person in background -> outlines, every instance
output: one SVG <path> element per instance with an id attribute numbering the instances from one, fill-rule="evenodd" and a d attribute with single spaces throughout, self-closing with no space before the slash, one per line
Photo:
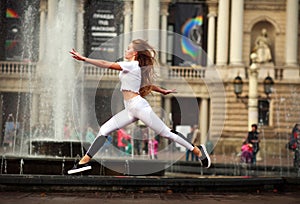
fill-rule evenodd
<path id="1" fill-rule="evenodd" d="M 242 145 L 241 150 L 241 162 L 244 163 L 248 163 L 246 164 L 252 163 L 253 157 L 253 151 L 252 144 L 248 143 L 247 145 L 246 143 Z"/>
<path id="2" fill-rule="evenodd" d="M 141 147 L 143 132 L 142 133 L 142 129 L 136 122 L 136 125 L 133 132 L 134 146 L 134 154 L 139 155 L 141 155 Z"/>
<path id="3" fill-rule="evenodd" d="M 153 137 L 149 140 L 148 145 L 148 152 L 151 160 L 152 159 L 158 159 L 157 152 L 158 154 L 158 142 L 155 137 Z"/>
<path id="4" fill-rule="evenodd" d="M 118 142 L 117 145 L 120 151 L 122 152 L 126 152 L 126 148 L 128 141 L 131 138 L 129 134 L 127 134 L 125 130 L 123 128 L 119 128 L 121 129 L 117 130 L 117 136 L 118 140 L 117 138 Z"/>
<path id="5" fill-rule="evenodd" d="M 198 128 L 197 126 L 194 131 L 193 136 L 191 143 L 195 146 L 199 147 L 201 144 L 201 134 L 199 129 Z M 200 160 L 196 157 L 195 160 L 198 161 Z"/>
<path id="6" fill-rule="evenodd" d="M 70 127 L 69 123 L 66 122 L 64 128 L 64 139 L 70 139 L 71 133 Z"/>
<path id="7" fill-rule="evenodd" d="M 300 168 L 300 124 L 295 124 L 295 125 L 292 131 L 292 137 L 294 142 L 293 143 L 294 158 L 293 162 L 294 160 L 293 164 L 294 162 L 294 167 L 298 168 L 299 166 Z"/>
<path id="8" fill-rule="evenodd" d="M 126 144 L 125 151 L 127 155 L 132 155 L 132 139 L 128 139 L 127 141 L 126 139 Z"/>
<path id="9" fill-rule="evenodd" d="M 147 155 L 148 154 L 148 150 L 149 134 L 149 129 L 147 128 L 143 128 L 142 135 L 142 144 L 143 142 L 142 153 L 143 155 Z"/>
<path id="10" fill-rule="evenodd" d="M 94 130 L 90 127 L 88 127 L 86 133 L 85 138 L 86 142 L 88 142 L 90 144 L 94 141 L 95 137 Z"/>
<path id="11" fill-rule="evenodd" d="M 12 148 L 14 140 L 16 128 L 16 124 L 14 120 L 13 114 L 9 114 L 5 123 L 4 138 L 3 144 L 5 152 L 6 150 L 7 152 L 7 148 Z"/>
<path id="12" fill-rule="evenodd" d="M 252 164 L 256 165 L 256 156 L 259 150 L 259 145 L 260 141 L 259 134 L 257 130 L 257 126 L 256 124 L 252 124 L 251 126 L 251 130 L 248 134 L 243 144 L 249 144 L 249 142 L 252 146 L 253 151 L 252 152 Z"/>
<path id="13" fill-rule="evenodd" d="M 198 128 L 197 125 L 193 125 L 195 126 L 190 126 L 190 131 L 187 135 L 187 140 L 190 142 L 192 142 L 193 136 L 196 129 Z M 191 154 L 191 161 L 194 161 L 194 154 L 188 149 L 186 149 L 186 161 L 189 161 L 189 157 Z"/>
<path id="14" fill-rule="evenodd" d="M 112 149 L 113 142 L 113 138 L 110 134 L 109 136 L 108 134 L 107 139 L 104 144 L 101 150 L 107 155 L 112 156 L 113 154 L 113 147 Z"/>

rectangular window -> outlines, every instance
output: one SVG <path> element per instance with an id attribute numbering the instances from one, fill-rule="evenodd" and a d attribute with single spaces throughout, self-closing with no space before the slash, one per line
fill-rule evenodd
<path id="1" fill-rule="evenodd" d="M 269 100 L 265 99 L 262 99 L 258 101 L 258 120 L 260 125 L 262 125 L 269 126 L 269 122 L 270 108 L 270 104 Z"/>

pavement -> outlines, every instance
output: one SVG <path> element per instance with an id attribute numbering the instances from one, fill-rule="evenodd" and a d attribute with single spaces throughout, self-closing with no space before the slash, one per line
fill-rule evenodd
<path id="1" fill-rule="evenodd" d="M 262 177 L 213 177 L 175 173 L 170 172 L 164 177 L 146 177 L 142 178 L 132 177 L 99 177 L 87 176 L 75 177 L 34 175 L 0 175 L 0 181 L 8 184 L 8 189 L 2 182 L 0 185 L 0 204 L 53 204 L 66 204 L 68 203 L 77 204 L 81 203 L 86 204 L 102 203 L 115 204 L 129 204 L 135 203 L 144 204 L 164 204 L 168 203 L 177 204 L 188 204 L 192 203 L 215 204 L 221 203 L 236 204 L 258 204 L 262 203 L 267 204 L 295 204 L 300 202 L 300 180 L 297 176 L 297 182 L 291 184 L 292 177 L 285 178 L 279 174 L 276 178 Z M 258 161 L 257 166 L 266 167 L 292 167 L 293 163 L 292 154 L 286 157 L 272 156 Z M 211 155 L 213 164 L 235 164 L 239 162 L 239 157 L 236 155 Z M 149 185 L 153 183 L 155 189 L 160 188 L 156 191 L 151 191 L 152 187 L 147 190 L 144 188 L 137 188 L 138 185 L 143 186 L 143 182 Z M 184 161 L 184 153 L 177 153 L 179 157 L 182 156 L 179 160 Z M 111 186 L 111 190 L 103 190 L 101 186 Z M 285 183 L 289 183 L 288 188 L 288 190 L 285 189 Z M 133 185 L 135 190 L 129 190 Z M 72 185 L 77 187 L 72 189 Z M 215 189 L 222 189 L 219 191 Z"/>
<path id="2" fill-rule="evenodd" d="M 69 193 L 54 193 L 36 192 L 32 193 L 16 192 L 0 192 L 0 203 L 3 204 L 56 204 L 66 204 L 70 203 L 75 204 L 97 204 L 101 203 L 114 204 L 166 204 L 170 203 L 175 204 L 193 204 L 197 203 L 210 204 L 216 204 L 220 203 L 225 204 L 268 204 L 298 204 L 300 200 L 300 193 L 282 193 L 274 192 L 262 193 L 258 192 L 253 194 L 243 193 L 174 193 L 170 192 L 162 193 L 145 193 L 141 192 L 133 193 L 103 192 L 77 193 L 79 192 Z"/>
<path id="3" fill-rule="evenodd" d="M 300 202 L 300 179 L 294 178 L 282 178 L 224 177 L 181 178 L 163 177 L 132 177 L 126 176 L 122 177 L 92 176 L 75 176 L 23 175 L 1 175 L 0 179 L 2 182 L 0 186 L 0 203 L 3 204 L 69 204 L 77 204 L 81 203 L 86 204 L 102 203 L 115 204 L 132 204 L 136 203 L 141 204 L 164 204 L 168 203 L 177 204 L 188 204 L 192 203 L 215 204 L 221 203 L 236 204 L 258 204 L 262 203 L 267 204 L 295 204 Z"/>

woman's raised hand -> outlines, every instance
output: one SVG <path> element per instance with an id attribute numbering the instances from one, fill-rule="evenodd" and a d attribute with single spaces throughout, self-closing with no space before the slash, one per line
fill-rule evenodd
<path id="1" fill-rule="evenodd" d="M 166 95 L 172 93 L 177 93 L 176 89 L 173 89 L 169 90 L 164 90 L 164 93 L 162 94 Z"/>
<path id="2" fill-rule="evenodd" d="M 72 56 L 74 59 L 81 61 L 85 61 L 87 59 L 81 55 L 74 49 L 71 49 L 73 50 L 69 52 Z"/>

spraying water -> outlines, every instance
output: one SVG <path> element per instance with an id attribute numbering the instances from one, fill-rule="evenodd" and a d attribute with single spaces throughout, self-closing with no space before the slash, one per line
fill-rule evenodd
<path id="1" fill-rule="evenodd" d="M 48 117 L 43 118 L 47 121 L 43 121 L 48 125 L 48 129 L 52 130 L 51 134 L 53 134 L 52 138 L 56 140 L 60 140 L 64 138 L 63 135 L 64 124 L 68 122 L 68 113 L 70 112 L 72 92 L 73 91 L 75 74 L 74 66 L 74 62 L 68 55 L 68 50 L 74 46 L 75 20 L 75 1 L 67 0 L 53 0 L 48 2 L 48 13 L 46 25 L 46 35 L 42 42 L 45 46 L 45 54 L 44 52 L 40 63 L 42 68 L 41 75 L 42 83 L 41 83 L 43 92 L 42 95 L 42 106 Z"/>
<path id="2" fill-rule="evenodd" d="M 48 11 L 45 17 L 45 21 L 39 20 L 40 14 L 37 5 L 39 5 L 39 0 L 26 1 L 23 6 L 24 12 L 21 19 L 22 23 L 22 42 L 21 57 L 23 64 L 20 71 L 19 90 L 26 89 L 25 93 L 19 92 L 17 96 L 17 102 L 15 122 L 19 128 L 15 128 L 14 139 L 12 149 L 12 153 L 23 155 L 27 152 L 32 152 L 32 139 L 54 140 L 57 141 L 64 139 L 64 125 L 70 122 L 69 115 L 72 103 L 72 93 L 74 89 L 75 79 L 74 61 L 69 57 L 68 52 L 75 44 L 75 29 L 76 1 L 70 0 L 54 0 L 48 1 Z M 39 61 L 35 63 L 38 57 L 36 52 L 38 42 L 43 49 L 39 49 Z M 37 36 L 38 26 L 39 21 L 43 25 L 40 28 L 40 40 Z M 36 63 L 36 71 L 34 68 Z"/>

